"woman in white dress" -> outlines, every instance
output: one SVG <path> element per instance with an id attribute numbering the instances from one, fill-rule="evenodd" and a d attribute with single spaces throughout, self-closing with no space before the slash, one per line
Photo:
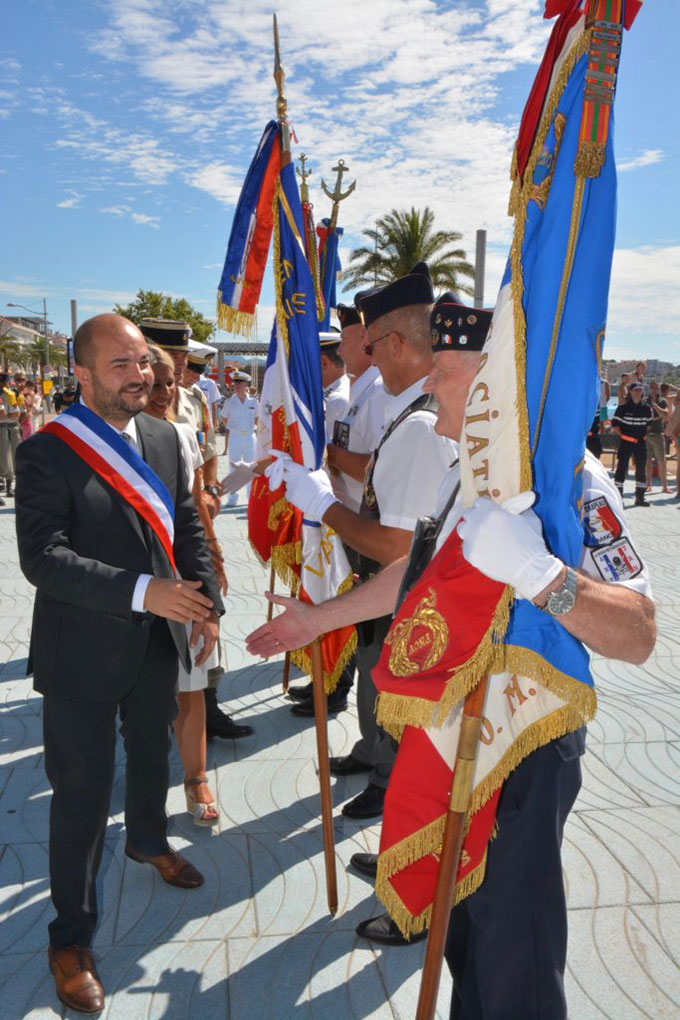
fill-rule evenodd
<path id="1" fill-rule="evenodd" d="M 215 825 L 218 820 L 218 811 L 206 777 L 206 721 L 204 691 L 208 682 L 208 669 L 218 664 L 217 647 L 210 658 L 202 665 L 187 673 L 180 664 L 178 682 L 178 714 L 173 726 L 185 775 L 184 783 L 187 807 L 197 825 Z M 224 594 L 227 588 L 221 555 L 209 517 L 204 514 L 200 496 L 201 484 L 199 470 L 203 461 L 196 435 L 189 425 L 172 421 L 175 396 L 174 365 L 171 358 L 161 349 L 150 343 L 150 358 L 154 373 L 154 385 L 145 412 L 154 417 L 170 421 L 177 430 L 189 487 L 192 491 L 213 557 L 213 568 Z"/>

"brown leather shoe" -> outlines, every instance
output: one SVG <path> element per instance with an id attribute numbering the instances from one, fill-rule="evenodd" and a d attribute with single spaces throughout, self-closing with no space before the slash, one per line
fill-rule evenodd
<path id="1" fill-rule="evenodd" d="M 148 863 L 155 867 L 161 877 L 166 883 L 177 887 L 189 889 L 200 887 L 204 882 L 204 877 L 189 861 L 171 849 L 165 854 L 153 856 L 145 856 L 132 849 L 129 845 L 125 845 L 125 853 L 128 858 L 140 863 Z"/>
<path id="2" fill-rule="evenodd" d="M 104 991 L 99 979 L 92 954 L 89 948 L 74 945 L 60 949 L 49 948 L 48 956 L 50 968 L 55 978 L 57 996 L 68 1007 L 78 1012 L 92 1014 L 101 1012 L 104 1007 Z"/>

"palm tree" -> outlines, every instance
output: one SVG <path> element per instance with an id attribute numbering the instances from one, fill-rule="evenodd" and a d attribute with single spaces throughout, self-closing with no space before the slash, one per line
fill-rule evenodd
<path id="1" fill-rule="evenodd" d="M 456 231 L 433 230 L 434 214 L 428 206 L 421 211 L 412 207 L 410 211 L 394 209 L 376 221 L 376 227 L 362 232 L 372 245 L 358 248 L 351 253 L 349 266 L 343 282 L 350 287 L 385 284 L 407 274 L 414 264 L 422 260 L 428 263 L 435 289 L 448 289 L 473 296 L 474 288 L 460 278 L 474 279 L 474 267 L 467 261 L 464 249 L 448 247 L 461 240 L 462 234 Z"/>

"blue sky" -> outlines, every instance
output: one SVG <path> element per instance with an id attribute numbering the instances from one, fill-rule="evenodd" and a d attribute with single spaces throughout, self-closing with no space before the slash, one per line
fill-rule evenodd
<path id="1" fill-rule="evenodd" d="M 0 124 L 3 140 L 0 179 L 4 241 L 0 258 L 0 309 L 12 300 L 40 310 L 45 296 L 54 327 L 70 333 L 69 299 L 78 299 L 80 319 L 131 299 L 140 287 L 184 296 L 210 317 L 239 186 L 265 123 L 274 114 L 270 2 L 222 0 L 8 0 L 0 46 Z M 460 230 L 472 259 L 476 227 L 488 230 L 486 302 L 493 302 L 507 253 L 512 221 L 506 216 L 510 155 L 521 112 L 550 28 L 538 0 L 460 2 L 425 0 L 279 0 L 278 13 L 291 121 L 314 172 L 310 182 L 317 217 L 329 214 L 328 201 L 318 190 L 321 177 L 332 182 L 331 167 L 343 156 L 359 184 L 341 213 L 347 254 L 374 219 L 394 207 L 431 205 L 440 227 Z M 677 42 L 680 31 L 680 5 L 647 1 L 624 44 L 616 109 L 616 147 L 619 166 L 619 218 L 605 357 L 648 356 L 680 363 L 680 225 L 677 178 L 679 152 Z M 261 337 L 268 333 L 273 297 L 270 279 L 266 280 L 259 320 Z"/>

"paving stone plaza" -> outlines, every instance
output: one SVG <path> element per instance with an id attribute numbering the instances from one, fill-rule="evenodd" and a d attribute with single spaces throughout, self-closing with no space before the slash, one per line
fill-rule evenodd
<path id="1" fill-rule="evenodd" d="M 101 919 L 94 947 L 107 996 L 104 1016 L 112 1020 L 413 1020 L 425 943 L 405 948 L 374 948 L 354 935 L 356 923 L 380 911 L 369 882 L 344 870 L 355 850 L 377 850 L 379 826 L 362 827 L 339 816 L 339 806 L 364 786 L 364 776 L 333 780 L 340 911 L 333 920 L 327 915 L 313 721 L 294 717 L 281 690 L 282 661 L 263 663 L 247 656 L 242 639 L 264 618 L 268 574 L 248 547 L 244 505 L 221 513 L 216 527 L 228 561 L 230 592 L 221 631 L 229 669 L 219 692 L 237 718 L 254 723 L 256 736 L 235 742 L 215 741 L 208 749 L 208 774 L 219 801 L 220 825 L 212 831 L 196 827 L 184 809 L 179 758 L 173 753 L 173 779 L 168 802 L 171 841 L 205 874 L 205 886 L 191 893 L 164 885 L 156 873 L 123 857 L 123 763 L 120 753 L 99 887 Z M 572 1020 L 676 1020 L 680 1012 L 680 517 L 677 502 L 655 490 L 650 509 L 629 510 L 635 547 L 650 563 L 660 635 L 653 657 L 641 667 L 597 659 L 594 663 L 600 710 L 590 729 L 583 788 L 567 827 L 563 854 L 569 907 L 568 1001 Z M 17 564 L 13 506 L 0 510 L 0 898 L 0 1019 L 76 1017 L 58 1002 L 47 964 L 47 924 L 50 917 L 47 846 L 49 789 L 42 767 L 41 702 L 25 675 L 33 595 Z M 358 731 L 354 708 L 329 720 L 329 741 L 332 754 L 348 753 Z M 438 1016 L 447 1019 L 451 981 L 443 975 Z M 79 650 L 67 649 L 63 669 Z"/>

